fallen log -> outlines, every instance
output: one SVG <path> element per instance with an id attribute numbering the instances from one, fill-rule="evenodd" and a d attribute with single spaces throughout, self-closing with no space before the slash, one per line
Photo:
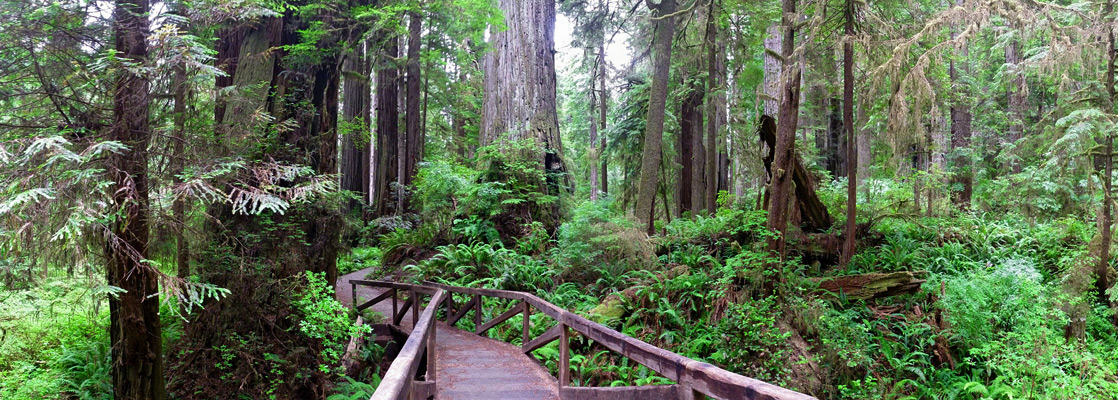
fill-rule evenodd
<path id="1" fill-rule="evenodd" d="M 825 291 L 837 294 L 842 293 L 846 298 L 864 300 L 881 298 L 908 293 L 915 293 L 925 281 L 928 271 L 900 271 L 889 273 L 874 273 L 823 278 L 813 278 L 809 280 L 819 284 L 819 290 Z"/>
<path id="2" fill-rule="evenodd" d="M 352 336 L 346 347 L 346 349 L 341 361 L 344 370 L 347 376 L 356 377 L 359 371 L 361 361 L 359 355 L 359 350 L 365 341 L 365 334 L 361 333 L 357 333 L 356 335 Z M 362 316 L 357 316 L 356 325 L 360 327 L 363 323 Z"/>

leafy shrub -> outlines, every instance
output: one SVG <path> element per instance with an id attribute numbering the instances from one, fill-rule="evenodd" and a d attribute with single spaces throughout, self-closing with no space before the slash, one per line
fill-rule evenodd
<path id="1" fill-rule="evenodd" d="M 637 228 L 636 223 L 614 211 L 610 199 L 594 202 L 585 202 L 580 204 L 571 211 L 568 221 L 559 227 L 557 244 L 553 252 L 553 257 L 563 270 L 561 275 L 564 280 L 593 284 L 604 278 L 608 281 L 634 269 L 650 269 L 655 263 L 653 249 L 646 234 Z"/>
<path id="2" fill-rule="evenodd" d="M 712 361 L 744 375 L 767 381 L 774 381 L 780 378 L 784 373 L 786 346 L 791 333 L 783 332 L 776 326 L 781 317 L 776 297 L 766 297 L 755 301 L 747 300 L 729 305 L 727 315 L 718 326 L 724 340 L 715 353 L 711 355 Z"/>
<path id="3" fill-rule="evenodd" d="M 307 271 L 305 276 L 307 280 L 303 291 L 295 298 L 293 303 L 298 309 L 302 316 L 299 326 L 300 332 L 313 339 L 320 340 L 322 344 L 319 369 L 324 373 L 330 373 L 340 367 L 339 363 L 348 341 L 352 336 L 371 332 L 370 326 L 366 325 L 358 326 L 349 319 L 346 308 L 335 299 L 333 286 L 326 282 L 324 273 L 315 273 Z"/>

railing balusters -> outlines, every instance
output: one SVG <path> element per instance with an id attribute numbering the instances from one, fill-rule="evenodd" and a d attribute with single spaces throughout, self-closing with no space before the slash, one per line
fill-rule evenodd
<path id="1" fill-rule="evenodd" d="M 616 353 L 650 369 L 669 379 L 676 381 L 678 385 L 626 388 L 628 395 L 660 397 L 670 394 L 674 398 L 701 400 L 708 398 L 740 398 L 744 395 L 761 400 L 807 400 L 813 397 L 730 372 L 706 363 L 695 361 L 620 333 L 526 293 L 498 290 L 455 287 L 428 282 L 421 285 L 386 282 L 355 280 L 350 282 L 356 298 L 356 285 L 386 288 L 392 296 L 379 295 L 361 306 L 369 307 L 391 296 L 393 319 L 388 322 L 399 324 L 410 305 L 413 315 L 412 336 L 405 345 L 407 358 L 397 358 L 398 362 L 406 359 L 408 366 L 389 370 L 373 399 L 400 399 L 411 396 L 426 396 L 434 393 L 437 367 L 437 342 L 436 333 L 437 315 L 442 301 L 447 301 L 448 325 L 473 308 L 476 334 L 487 325 L 491 328 L 522 312 L 522 351 L 530 357 L 532 350 L 559 339 L 558 382 L 560 398 L 613 396 L 606 393 L 620 394 L 617 387 L 604 390 L 571 387 L 570 342 L 572 330 Z M 518 310 L 515 305 L 486 324 L 482 324 L 484 297 L 522 301 Z M 557 324 L 536 339 L 530 340 L 530 319 L 533 309 L 551 317 Z M 425 350 L 428 369 L 425 382 L 416 382 L 413 377 Z M 433 296 L 420 317 L 419 307 L 420 293 Z M 452 299 L 455 293 L 473 297 L 458 308 Z M 411 296 L 401 308 L 398 304 L 398 290 L 408 290 Z M 401 374 L 400 368 L 410 369 L 410 375 Z"/>
<path id="2" fill-rule="evenodd" d="M 419 315 L 419 304 L 420 300 L 417 295 L 417 293 L 413 288 L 410 292 L 410 297 L 412 301 L 412 315 L 413 327 L 415 327 L 418 322 Z"/>
<path id="3" fill-rule="evenodd" d="M 475 305 L 475 313 L 474 317 L 475 327 L 475 334 L 480 333 L 480 329 L 482 324 L 482 300 L 479 295 L 474 295 Z"/>
<path id="4" fill-rule="evenodd" d="M 561 321 L 559 321 L 560 326 L 559 351 L 560 361 L 559 359 L 558 383 L 560 388 L 569 386 L 570 380 L 570 365 L 569 331 L 567 326 Z"/>
<path id="5" fill-rule="evenodd" d="M 523 309 L 522 338 L 522 346 L 528 343 L 529 339 L 529 328 L 530 309 L 529 305 L 526 301 L 522 301 L 521 305 Z"/>

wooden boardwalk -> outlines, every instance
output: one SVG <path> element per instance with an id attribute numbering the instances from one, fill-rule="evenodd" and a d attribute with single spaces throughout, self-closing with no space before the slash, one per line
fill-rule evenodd
<path id="1" fill-rule="evenodd" d="M 373 327 L 381 333 L 407 337 L 372 399 L 510 399 L 630 399 L 635 400 L 678 399 L 689 400 L 707 398 L 728 399 L 807 400 L 813 397 L 729 372 L 715 366 L 689 359 L 609 329 L 527 293 L 447 286 L 428 282 L 421 285 L 364 280 L 365 270 L 339 277 L 336 288 L 337 298 L 348 306 L 377 311 L 388 320 Z M 599 388 L 570 386 L 570 358 L 569 339 L 572 331 L 677 383 L 669 385 Z M 521 347 L 488 338 L 485 333 L 519 315 L 526 316 L 541 312 L 555 325 L 534 339 L 529 336 L 528 318 L 523 318 Z M 559 341 L 558 377 L 553 377 L 530 353 L 553 341 Z M 486 297 L 510 304 L 503 310 L 482 311 Z M 455 325 L 468 314 L 473 314 L 474 333 L 459 329 Z M 470 299 L 456 305 L 454 297 Z M 486 315 L 495 315 L 487 323 L 482 320 Z"/>
<path id="2" fill-rule="evenodd" d="M 449 326 L 444 322 L 438 322 L 435 328 L 438 339 L 436 347 L 437 358 L 436 375 L 440 377 L 436 390 L 436 398 L 449 400 L 534 399 L 558 399 L 558 384 L 556 379 L 530 356 L 523 353 L 520 347 L 487 338 Z M 340 278 L 336 289 L 339 299 L 347 306 L 352 306 L 352 293 L 348 280 L 361 280 L 368 271 L 359 271 Z M 384 293 L 385 289 L 362 286 L 357 291 L 357 299 L 366 300 L 372 299 Z M 392 303 L 384 301 L 370 307 L 385 316 L 392 316 Z M 412 329 L 410 311 L 406 311 L 400 326 L 401 330 L 410 333 Z"/>

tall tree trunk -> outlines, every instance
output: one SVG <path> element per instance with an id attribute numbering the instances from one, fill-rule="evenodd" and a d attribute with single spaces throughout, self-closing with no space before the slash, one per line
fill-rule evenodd
<path id="1" fill-rule="evenodd" d="M 692 145 L 691 159 L 683 159 L 690 162 L 692 183 L 690 193 L 692 210 L 694 214 L 702 213 L 710 208 L 706 203 L 706 194 L 708 183 L 706 173 L 706 161 L 709 157 L 704 142 L 703 94 L 699 85 L 690 86 L 689 93 L 683 98 L 684 108 L 688 113 L 681 116 L 681 128 L 685 127 L 682 121 L 690 120 L 686 127 Z"/>
<path id="2" fill-rule="evenodd" d="M 599 72 L 598 76 L 600 83 L 600 92 L 599 113 L 601 136 L 599 149 L 601 155 L 600 160 L 601 164 L 600 171 L 601 176 L 600 181 L 602 193 L 608 193 L 608 156 L 606 152 L 607 144 L 606 132 L 607 126 L 607 117 L 609 89 L 606 83 L 607 78 L 605 36 L 605 31 L 603 26 L 602 38 L 599 44 Z"/>
<path id="3" fill-rule="evenodd" d="M 186 127 L 188 88 L 186 70 L 182 64 L 175 66 L 174 73 L 174 108 L 173 113 L 174 133 L 171 138 L 173 142 L 172 151 L 172 184 L 177 187 L 183 183 L 182 176 L 185 164 L 185 156 Z M 186 208 L 185 199 L 177 195 L 172 202 L 172 216 L 176 246 L 176 264 L 178 277 L 185 279 L 191 275 L 189 242 L 185 236 L 186 224 Z"/>
<path id="4" fill-rule="evenodd" d="M 1023 137 L 1024 125 L 1024 116 L 1026 104 L 1025 81 L 1024 71 L 1020 68 L 1021 58 L 1019 41 L 1013 40 L 1005 47 L 1005 54 L 1006 62 L 1010 67 L 1011 80 L 1007 95 L 1009 110 L 1009 127 L 1007 140 L 1011 145 Z M 1017 173 L 1021 172 L 1022 166 L 1020 162 L 1015 161 L 1010 164 L 1012 172 Z"/>
<path id="5" fill-rule="evenodd" d="M 396 193 L 393 189 L 393 184 L 399 180 L 399 154 L 398 150 L 399 136 L 399 107 L 398 96 L 399 88 L 398 69 L 392 61 L 398 56 L 399 47 L 396 37 L 390 37 L 388 30 L 381 30 L 377 35 L 383 55 L 378 58 L 376 69 L 376 137 L 374 155 L 373 207 L 376 211 L 373 215 L 380 217 L 390 215 L 396 208 Z"/>
<path id="6" fill-rule="evenodd" d="M 453 112 L 452 129 L 454 133 L 454 144 L 455 153 L 461 161 L 468 158 L 468 147 L 466 129 L 466 119 L 465 112 L 461 111 L 461 106 L 452 107 Z M 461 70 L 461 66 L 459 66 L 458 78 L 459 84 L 463 84 L 468 81 L 467 74 Z"/>
<path id="7" fill-rule="evenodd" d="M 595 68 L 591 71 L 590 82 L 590 88 L 588 93 L 590 108 L 588 125 L 589 127 L 589 171 L 590 191 L 589 195 L 591 201 L 598 201 L 598 196 L 599 184 L 598 169 L 599 155 L 601 150 L 598 146 L 598 136 L 596 116 L 597 98 L 596 88 L 597 84 L 597 79 L 596 74 L 599 69 Z M 598 62 L 603 61 L 599 55 Z"/>
<path id="8" fill-rule="evenodd" d="M 1104 304 L 1110 304 L 1109 298 L 1106 292 L 1110 285 L 1108 277 L 1113 218 L 1111 204 L 1112 198 L 1112 180 L 1114 151 L 1113 144 L 1113 134 L 1108 131 L 1106 141 L 1103 210 L 1100 256 L 1096 270 L 1096 287 L 1100 301 Z M 1118 50 L 1115 46 L 1115 34 L 1112 26 L 1108 31 L 1107 52 L 1107 67 L 1105 81 L 1111 110 L 1118 99 L 1118 91 L 1115 87 L 1115 71 L 1118 61 Z M 1113 13 L 1113 3 L 1108 1 L 1104 15 L 1109 16 Z M 1115 322 L 1118 323 L 1118 317 L 1115 317 Z"/>
<path id="9" fill-rule="evenodd" d="M 411 13 L 410 17 L 406 72 L 406 95 L 405 134 L 403 150 L 400 155 L 401 168 L 400 173 L 400 180 L 404 188 L 412 184 L 416 175 L 422 145 L 421 140 L 421 90 L 420 63 L 421 31 L 422 17 L 417 13 Z M 408 209 L 408 201 L 402 189 L 397 206 L 399 211 L 404 211 Z"/>
<path id="10" fill-rule="evenodd" d="M 149 237 L 148 152 L 147 148 L 151 133 L 149 118 L 150 98 L 150 84 L 148 79 L 121 69 L 114 93 L 113 110 L 114 122 L 110 131 L 110 139 L 128 146 L 128 152 L 109 156 L 108 171 L 113 183 L 112 205 L 121 211 L 109 224 L 111 229 L 106 245 L 107 283 L 124 290 L 118 296 L 109 296 L 113 395 L 118 400 L 159 400 L 167 398 L 163 368 L 162 330 L 159 315 L 159 286 L 156 272 L 146 263 Z M 146 42 L 150 24 L 148 20 L 149 4 L 148 0 L 116 0 L 114 14 L 115 49 L 120 58 L 139 65 L 146 65 L 148 53 Z"/>
<path id="11" fill-rule="evenodd" d="M 534 155 L 546 177 L 544 182 L 537 182 L 541 192 L 556 196 L 565 190 L 565 171 L 557 111 L 554 32 L 555 16 L 555 3 L 551 0 L 499 0 L 499 7 L 506 17 L 506 29 L 490 35 L 494 51 L 487 53 L 484 61 L 485 75 L 485 87 L 482 111 L 481 132 L 482 145 L 519 141 L 523 139 L 532 140 L 540 151 Z M 549 232 L 558 226 L 558 202 L 526 205 L 534 220 L 542 222 Z"/>
<path id="12" fill-rule="evenodd" d="M 694 134 L 695 130 L 694 125 L 702 122 L 695 120 L 696 116 L 694 110 L 696 106 L 694 102 L 694 90 L 690 90 L 682 99 L 679 110 L 679 129 L 677 148 L 677 152 L 680 166 L 676 186 L 678 214 L 681 218 L 684 212 L 697 212 L 695 190 L 696 178 L 695 145 L 696 141 Z"/>
<path id="13" fill-rule="evenodd" d="M 961 190 L 953 192 L 952 200 L 959 209 L 969 209 L 971 204 L 973 177 L 971 158 L 966 154 L 964 149 L 970 149 L 972 132 L 971 127 L 972 118 L 968 99 L 956 100 L 950 109 L 951 119 L 951 143 L 953 150 L 956 155 L 954 159 L 954 173 L 953 186 L 959 186 Z M 958 70 L 954 61 L 949 64 L 949 75 L 954 86 L 962 85 L 959 81 Z M 961 60 L 966 60 L 970 51 L 964 43 Z M 967 93 L 964 91 L 955 89 L 955 93 Z M 963 72 L 969 71 L 965 66 Z"/>
<path id="14" fill-rule="evenodd" d="M 346 58 L 343 68 L 344 77 L 343 110 L 342 115 L 344 123 L 348 125 L 348 130 L 342 139 L 341 164 L 341 189 L 360 194 L 363 202 L 368 198 L 369 176 L 369 134 L 371 122 L 369 100 L 371 95 L 370 72 L 364 45 L 358 45 L 356 50 Z M 351 205 L 351 209 L 359 204 L 355 202 Z"/>
<path id="15" fill-rule="evenodd" d="M 795 33 L 796 0 L 782 0 L 783 19 L 782 24 L 784 35 L 782 46 L 783 63 L 781 100 L 778 114 L 776 142 L 774 148 L 774 156 L 767 227 L 777 234 L 768 241 L 768 250 L 780 256 L 782 260 L 785 255 L 786 237 L 788 233 L 789 208 L 793 190 L 792 184 L 795 153 L 795 136 L 798 123 L 801 70 L 793 58 Z"/>
<path id="16" fill-rule="evenodd" d="M 672 43 L 674 36 L 675 24 L 673 15 L 676 9 L 676 0 L 661 0 L 660 4 L 655 4 L 650 0 L 646 0 L 646 5 L 653 11 L 656 33 L 653 39 L 653 70 L 649 106 L 642 152 L 641 173 L 636 204 L 636 215 L 649 233 L 653 233 L 653 206 L 656 189 L 659 184 L 659 165 L 661 161 L 661 154 L 668 81 L 670 77 Z"/>
<path id="17" fill-rule="evenodd" d="M 856 250 L 857 229 L 856 225 L 857 209 L 858 159 L 856 138 L 854 124 L 854 77 L 853 73 L 854 61 L 853 37 L 854 33 L 855 4 L 853 0 L 845 0 L 844 5 L 843 70 L 843 104 L 842 111 L 843 127 L 846 133 L 847 177 L 847 218 L 844 236 L 843 249 L 841 253 L 841 264 L 845 266 L 849 263 Z"/>
<path id="18" fill-rule="evenodd" d="M 714 1 L 711 1 L 707 19 L 707 43 L 708 47 L 706 105 L 706 162 L 704 175 L 706 183 L 705 201 L 707 213 L 712 215 L 716 210 L 717 193 L 721 183 L 718 172 L 719 168 L 719 156 L 718 135 L 720 119 L 717 93 L 721 90 L 718 78 L 721 73 L 719 66 L 718 24 L 719 12 Z"/>
<path id="19" fill-rule="evenodd" d="M 780 23 L 774 23 L 767 29 L 764 41 L 765 53 L 763 62 L 764 72 L 762 96 L 762 114 L 771 116 L 775 118 L 779 112 L 779 107 L 781 92 L 782 61 L 780 59 L 782 52 L 783 35 Z"/>

